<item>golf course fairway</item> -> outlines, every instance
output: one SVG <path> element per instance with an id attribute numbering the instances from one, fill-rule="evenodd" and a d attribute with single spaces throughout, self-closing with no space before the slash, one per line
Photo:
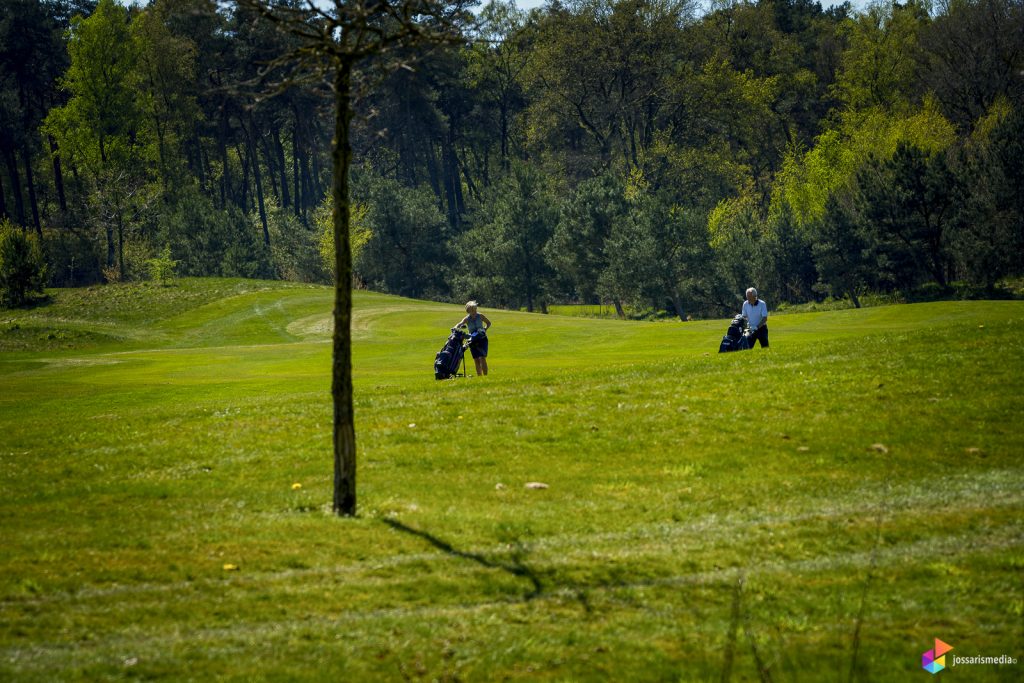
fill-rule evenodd
<path id="1" fill-rule="evenodd" d="M 945 302 L 770 316 L 771 349 L 718 355 L 727 320 L 639 322 L 482 310 L 491 320 L 489 376 L 435 382 L 432 362 L 463 307 L 363 292 L 354 293 L 353 360 L 358 466 L 358 516 L 332 516 L 330 287 L 244 280 L 182 279 L 167 287 L 139 284 L 50 291 L 47 304 L 0 314 L 0 680 L 477 681 L 926 681 L 921 656 L 940 640 L 954 648 L 944 657 L 948 681 L 1024 680 L 1024 432 L 1021 383 L 1024 378 L 1024 301 Z M 1004 657 L 1004 663 L 955 663 L 955 657 Z"/>

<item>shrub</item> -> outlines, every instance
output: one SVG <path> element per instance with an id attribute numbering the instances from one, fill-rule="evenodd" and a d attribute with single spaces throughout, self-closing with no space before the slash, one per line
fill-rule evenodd
<path id="1" fill-rule="evenodd" d="M 149 271 L 151 278 L 162 285 L 166 285 L 172 280 L 175 275 L 175 270 L 179 262 L 171 258 L 170 246 L 167 245 L 158 257 L 153 258 L 146 260 L 146 265 Z"/>
<path id="2" fill-rule="evenodd" d="M 279 207 L 270 197 L 266 199 L 266 208 L 270 241 L 270 253 L 274 276 L 279 279 L 297 282 L 328 283 L 332 281 L 330 273 L 325 267 L 318 248 L 319 238 L 315 227 L 307 225 L 287 209 Z M 253 232 L 257 233 L 261 229 L 259 216 L 252 216 Z"/>
<path id="3" fill-rule="evenodd" d="M 32 292 L 42 293 L 46 280 L 46 266 L 39 242 L 35 235 L 27 233 L 16 227 L 7 220 L 0 224 L 0 305 L 11 307 L 24 305 Z"/>

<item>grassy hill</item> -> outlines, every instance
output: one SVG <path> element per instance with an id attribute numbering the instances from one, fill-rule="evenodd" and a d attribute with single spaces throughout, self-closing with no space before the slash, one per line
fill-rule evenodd
<path id="1" fill-rule="evenodd" d="M 331 516 L 330 289 L 312 286 L 233 280 L 184 280 L 172 287 L 133 285 L 53 292 L 49 305 L 0 315 L 0 680 L 29 680 L 823 680 L 900 681 L 922 676 L 921 655 L 938 637 L 956 648 L 950 655 L 1024 656 L 1024 432 L 1019 428 L 1024 302 L 956 302 L 774 316 L 771 350 L 717 355 L 726 322 L 621 322 L 491 311 L 491 376 L 436 383 L 431 365 L 460 307 L 357 292 L 353 325 L 360 517 L 342 520 Z M 965 681 L 1020 680 L 1023 664 L 964 666 Z"/>

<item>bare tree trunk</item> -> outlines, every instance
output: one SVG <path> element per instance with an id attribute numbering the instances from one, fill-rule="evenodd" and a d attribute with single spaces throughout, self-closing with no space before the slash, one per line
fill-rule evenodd
<path id="1" fill-rule="evenodd" d="M 267 174 L 271 183 L 271 190 L 274 197 L 280 206 L 281 195 L 278 188 L 277 179 L 278 176 L 276 168 L 276 155 L 271 145 L 269 136 L 263 135 L 260 140 L 267 165 Z"/>
<path id="2" fill-rule="evenodd" d="M 257 148 L 253 138 L 256 132 L 256 127 L 254 119 L 250 113 L 249 128 L 247 134 L 249 149 L 250 162 L 252 166 L 256 192 L 258 210 L 263 230 L 264 244 L 270 247 L 270 239 L 267 216 L 265 208 L 261 174 L 260 172 Z"/>
<path id="3" fill-rule="evenodd" d="M 279 129 L 276 126 L 273 130 L 273 140 L 277 158 L 277 165 L 279 170 L 282 202 L 282 207 L 286 208 L 291 205 L 287 176 L 286 164 L 283 146 L 281 142 Z"/>
<path id="4" fill-rule="evenodd" d="M 508 107 L 503 98 L 500 107 L 500 153 L 501 157 L 500 164 L 503 171 L 509 171 L 509 162 L 508 158 L 509 154 L 509 125 L 508 121 L 509 117 Z"/>
<path id="5" fill-rule="evenodd" d="M 58 197 L 59 205 L 62 213 L 67 213 L 67 207 L 60 157 L 59 151 L 56 140 L 52 135 L 48 135 L 54 173 L 54 179 Z"/>
<path id="6" fill-rule="evenodd" d="M 22 155 L 25 167 L 26 175 L 26 182 L 32 215 L 34 227 L 38 237 L 42 240 L 42 234 L 38 208 L 31 166 L 31 157 L 26 145 L 22 149 Z"/>
<path id="7" fill-rule="evenodd" d="M 249 208 L 249 185 L 250 161 L 248 153 L 244 154 L 240 146 L 236 143 L 235 148 L 236 154 L 240 161 L 243 173 L 242 177 L 239 206 L 244 212 L 248 214 Z"/>
<path id="8" fill-rule="evenodd" d="M 444 196 L 442 192 L 440 176 L 437 158 L 433 142 L 429 141 L 425 144 L 426 150 L 426 156 L 430 186 L 439 201 L 443 201 Z"/>
<path id="9" fill-rule="evenodd" d="M 336 117 L 333 156 L 333 179 L 332 184 L 335 261 L 335 296 L 332 375 L 332 395 L 334 407 L 333 441 L 334 447 L 334 489 L 333 510 L 337 515 L 354 516 L 356 512 L 356 451 L 352 392 L 351 351 L 351 258 L 349 236 L 349 171 L 352 155 L 349 133 L 352 117 L 351 84 L 353 63 L 342 60 L 337 66 L 335 78 Z"/>
<path id="10" fill-rule="evenodd" d="M 682 300 L 677 290 L 673 289 L 671 292 L 672 303 L 676 313 L 680 320 L 684 322 L 686 321 Z"/>
<path id="11" fill-rule="evenodd" d="M 310 169 L 310 158 L 313 156 L 314 152 L 311 146 L 307 144 L 304 149 L 305 154 L 300 162 L 300 167 L 302 179 L 302 213 L 301 217 L 304 223 L 309 208 L 315 203 L 313 199 L 315 190 Z M 307 141 L 303 138 L 304 143 Z"/>
<path id="12" fill-rule="evenodd" d="M 222 114 L 221 118 L 220 133 L 218 140 L 219 149 L 222 166 L 221 181 L 220 185 L 221 209 L 226 209 L 228 199 L 232 197 L 230 185 L 230 169 L 227 148 L 227 133 L 226 114 Z"/>
<path id="13" fill-rule="evenodd" d="M 298 112 L 297 107 L 293 107 L 295 118 L 292 140 L 293 146 L 293 162 L 294 200 L 293 204 L 296 217 L 301 217 L 302 213 L 302 199 L 300 183 L 299 156 L 299 141 Z"/>
<path id="14" fill-rule="evenodd" d="M 123 212 L 119 205 L 117 211 L 118 267 L 119 277 L 121 282 L 126 282 L 126 274 L 124 258 L 124 240 L 123 217 Z"/>
<path id="15" fill-rule="evenodd" d="M 4 155 L 11 184 L 15 207 L 15 217 L 18 224 L 24 226 L 25 220 L 24 206 L 22 197 L 20 180 L 13 148 L 4 150 Z"/>
<path id="16" fill-rule="evenodd" d="M 323 200 L 324 192 L 321 180 L 322 176 L 322 170 L 319 155 L 314 144 L 310 157 L 312 165 L 312 175 L 310 185 L 311 190 L 310 199 L 310 205 L 313 209 Z M 313 120 L 313 129 L 312 133 L 314 141 L 322 139 L 322 131 L 314 115 Z"/>
<path id="17" fill-rule="evenodd" d="M 456 232 L 459 228 L 459 204 L 456 192 L 456 186 L 460 184 L 459 173 L 454 157 L 454 152 L 449 141 L 445 141 L 442 148 L 442 157 L 445 191 L 447 207 L 447 216 L 449 224 Z"/>
<path id="18" fill-rule="evenodd" d="M 111 268 L 116 264 L 116 255 L 114 237 L 114 229 L 109 224 L 105 227 L 106 243 L 107 248 L 106 253 L 106 267 Z"/>
<path id="19" fill-rule="evenodd" d="M 6 205 L 5 194 L 2 179 L 2 174 L 0 174 L 0 220 L 8 218 L 8 214 Z"/>
<path id="20" fill-rule="evenodd" d="M 204 149 L 200 135 L 197 132 L 194 137 L 194 142 L 199 180 L 200 186 L 200 190 L 205 194 L 207 191 L 207 178 L 212 177 L 212 173 L 209 162 L 209 156 Z"/>

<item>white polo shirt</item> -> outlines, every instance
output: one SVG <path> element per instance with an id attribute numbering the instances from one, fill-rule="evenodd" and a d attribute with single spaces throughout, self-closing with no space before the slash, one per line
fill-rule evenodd
<path id="1" fill-rule="evenodd" d="M 757 303 L 752 306 L 748 301 L 744 301 L 742 308 L 742 315 L 747 318 L 749 326 L 752 330 L 756 330 L 768 316 L 768 312 L 766 304 L 764 300 L 759 299 Z"/>

